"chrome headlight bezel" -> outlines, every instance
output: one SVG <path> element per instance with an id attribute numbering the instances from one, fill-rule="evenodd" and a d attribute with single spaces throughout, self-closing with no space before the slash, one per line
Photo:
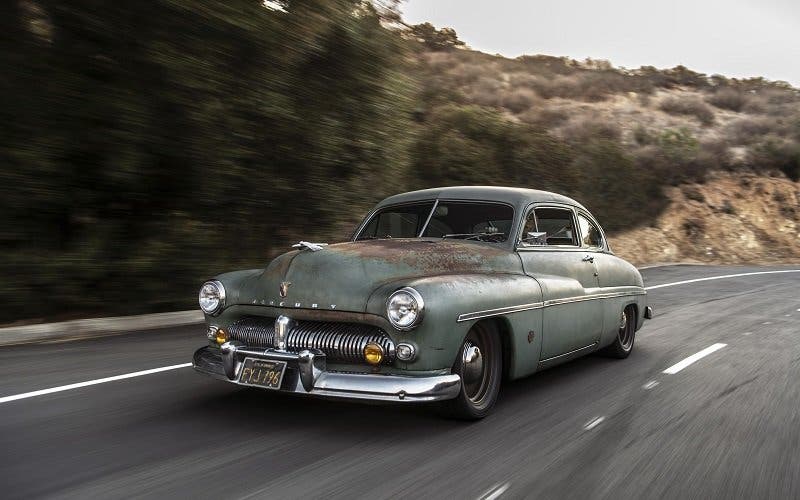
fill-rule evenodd
<path id="1" fill-rule="evenodd" d="M 390 295 L 386 302 L 386 316 L 391 325 L 396 329 L 400 331 L 408 331 L 414 329 L 422 321 L 425 306 L 424 301 L 420 293 L 413 288 L 409 287 L 404 287 L 397 290 Z M 410 323 L 400 322 L 393 319 L 392 310 L 395 306 L 393 300 L 401 296 L 409 297 L 414 305 L 413 310 L 413 318 Z"/>
<path id="2" fill-rule="evenodd" d="M 212 315 L 218 314 L 225 306 L 226 293 L 223 284 L 217 280 L 209 280 L 202 284 L 198 297 L 198 301 L 201 309 L 205 314 Z M 203 304 L 203 299 L 207 297 L 205 294 L 207 290 L 207 287 L 212 287 L 216 289 L 216 304 L 212 307 L 206 308 Z"/>

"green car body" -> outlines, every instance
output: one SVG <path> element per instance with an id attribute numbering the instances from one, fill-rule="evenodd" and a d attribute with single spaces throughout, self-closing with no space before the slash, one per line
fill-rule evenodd
<path id="1" fill-rule="evenodd" d="M 287 361 L 286 378 L 278 390 L 357 399 L 400 401 L 435 401 L 455 398 L 462 386 L 457 366 L 465 351 L 465 338 L 477 324 L 490 325 L 501 347 L 503 377 L 515 379 L 609 346 L 620 338 L 626 311 L 634 333 L 651 314 L 639 270 L 611 253 L 599 225 L 584 206 L 559 194 L 526 189 L 482 187 L 449 187 L 395 195 L 376 205 L 349 242 L 320 246 L 309 244 L 275 258 L 265 269 L 234 271 L 214 278 L 224 289 L 224 299 L 215 313 L 206 315 L 210 344 L 195 353 L 195 369 L 220 379 L 240 384 L 244 359 L 251 356 Z M 491 233 L 467 236 L 358 239 L 374 216 L 397 207 L 418 206 L 424 215 L 428 203 L 434 207 L 429 218 L 448 203 L 453 207 L 490 207 L 514 215 L 502 223 L 508 228 L 501 241 Z M 413 328 L 396 328 L 387 316 L 387 301 L 394 292 L 411 287 L 425 301 Z M 384 361 L 372 365 L 354 356 L 336 358 L 337 342 L 350 342 L 359 349 L 378 331 Z M 525 233 L 525 228 L 546 223 L 538 214 L 550 217 L 573 217 L 557 239 L 540 231 Z M 276 342 L 279 317 L 287 318 L 289 328 L 305 325 L 302 339 L 295 333 L 294 346 L 279 348 Z M 216 333 L 237 331 L 244 324 L 262 337 L 241 333 L 237 342 Z M 349 329 L 358 329 L 364 324 L 363 340 L 348 338 Z M 396 354 L 401 343 L 404 347 L 405 361 Z M 589 239 L 585 233 L 587 219 L 593 232 Z M 489 220 L 482 227 L 496 224 Z"/>

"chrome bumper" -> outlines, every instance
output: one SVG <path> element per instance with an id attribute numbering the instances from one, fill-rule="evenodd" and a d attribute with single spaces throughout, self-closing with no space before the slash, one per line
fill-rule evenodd
<path id="1" fill-rule="evenodd" d="M 193 366 L 196 371 L 217 379 L 237 384 L 241 368 L 246 357 L 287 362 L 287 370 L 279 392 L 286 392 L 336 398 L 364 400 L 410 402 L 428 402 L 456 398 L 461 388 L 461 378 L 454 374 L 420 377 L 394 375 L 341 373 L 327 371 L 325 355 L 319 351 L 304 350 L 298 353 L 266 349 L 249 348 L 239 342 L 226 342 L 219 351 L 205 346 L 194 353 Z"/>

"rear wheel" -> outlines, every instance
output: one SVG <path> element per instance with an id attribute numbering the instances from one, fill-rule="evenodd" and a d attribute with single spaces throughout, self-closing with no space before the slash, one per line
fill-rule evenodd
<path id="1" fill-rule="evenodd" d="M 443 409 L 448 416 L 463 419 L 479 419 L 489 414 L 497 399 L 502 377 L 502 345 L 496 329 L 493 324 L 486 322 L 475 324 L 465 338 L 452 369 L 453 373 L 458 374 L 462 380 L 461 389 L 457 398 L 443 402 Z"/>
<path id="2" fill-rule="evenodd" d="M 635 337 L 636 324 L 637 320 L 635 307 L 629 304 L 623 311 L 620 318 L 620 322 L 616 338 L 614 342 L 603 350 L 602 353 L 608 356 L 623 359 L 629 356 L 633 348 Z"/>

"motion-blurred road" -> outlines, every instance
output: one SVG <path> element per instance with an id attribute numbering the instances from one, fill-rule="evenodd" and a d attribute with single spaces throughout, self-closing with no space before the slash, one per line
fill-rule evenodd
<path id="1" fill-rule="evenodd" d="M 62 497 L 74 498 L 149 497 L 212 498 L 400 498 L 800 498 L 800 273 L 754 275 L 650 289 L 648 297 L 657 314 L 638 334 L 633 355 L 625 361 L 590 356 L 506 385 L 493 415 L 475 424 L 444 420 L 422 407 L 370 406 L 277 395 L 216 382 L 183 368 L 56 393 L 0 403 L 0 494 L 3 498 Z M 0 397 L 191 361 L 191 353 L 206 341 L 202 326 L 97 339 L 0 349 Z M 768 270 L 764 268 L 673 266 L 644 270 L 647 287 L 716 275 Z M 727 344 L 671 375 L 662 371 L 715 344 Z"/>

